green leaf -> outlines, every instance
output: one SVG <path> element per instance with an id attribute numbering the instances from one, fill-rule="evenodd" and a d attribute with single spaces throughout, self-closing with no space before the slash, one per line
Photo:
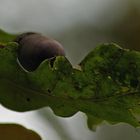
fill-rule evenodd
<path id="1" fill-rule="evenodd" d="M 31 140 L 41 140 L 40 136 L 38 134 L 31 130 L 27 129 L 20 125 L 16 124 L 0 124 L 0 139 L 5 140 L 20 140 L 18 139 L 23 140 L 28 140 L 26 139 Z"/>
<path id="2" fill-rule="evenodd" d="M 4 42 L 13 41 L 13 39 L 17 36 L 12 34 L 7 33 L 0 29 L 0 42 Z"/>
<path id="3" fill-rule="evenodd" d="M 79 111 L 86 113 L 88 117 L 88 122 L 89 128 L 94 128 L 98 125 L 104 120 L 109 122 L 112 124 L 123 122 L 128 123 L 136 127 L 140 125 L 139 121 L 140 109 L 140 53 L 132 50 L 123 49 L 115 44 L 104 44 L 100 45 L 87 55 L 85 59 L 79 64 L 80 69 L 73 68 L 69 61 L 64 57 L 57 57 L 52 67 L 49 60 L 45 60 L 35 71 L 31 72 L 27 72 L 22 69 L 17 62 L 17 52 L 18 44 L 10 42 L 12 43 L 3 44 L 5 45 L 0 50 L 0 101 L 4 106 L 17 111 L 27 111 L 37 109 L 45 106 L 49 106 L 52 108 L 56 115 L 63 116 L 70 116 L 74 114 Z"/>

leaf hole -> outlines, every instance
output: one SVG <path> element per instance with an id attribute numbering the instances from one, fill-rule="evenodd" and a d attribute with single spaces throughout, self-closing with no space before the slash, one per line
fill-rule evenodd
<path id="1" fill-rule="evenodd" d="M 51 68 L 53 68 L 54 62 L 56 58 L 57 57 L 54 57 L 50 59 L 50 64 Z"/>
<path id="2" fill-rule="evenodd" d="M 51 94 L 51 90 L 50 89 L 47 90 L 49 94 L 50 92 Z"/>
<path id="3" fill-rule="evenodd" d="M 26 101 L 29 102 L 32 100 L 30 98 L 26 98 Z"/>

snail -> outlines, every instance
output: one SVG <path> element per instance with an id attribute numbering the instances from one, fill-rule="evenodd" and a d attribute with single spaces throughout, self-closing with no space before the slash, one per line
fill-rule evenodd
<path id="1" fill-rule="evenodd" d="M 17 51 L 18 55 L 17 57 L 18 61 L 22 67 L 26 70 L 30 72 L 36 70 L 37 68 L 43 60 L 47 59 L 51 60 L 57 56 L 65 56 L 65 52 L 63 47 L 59 42 L 55 40 L 42 35 L 42 34 L 31 32 L 26 32 L 28 33 L 23 33 L 17 36 L 14 41 L 18 43 L 19 44 L 18 53 Z"/>

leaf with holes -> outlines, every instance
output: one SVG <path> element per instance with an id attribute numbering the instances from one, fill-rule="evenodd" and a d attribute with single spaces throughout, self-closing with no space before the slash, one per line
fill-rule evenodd
<path id="1" fill-rule="evenodd" d="M 18 44 L 12 42 L 3 45 L 0 49 L 0 101 L 4 106 L 17 111 L 27 111 L 37 109 L 45 106 L 49 106 L 52 108 L 56 115 L 63 116 L 70 116 L 79 111 L 86 113 L 88 117 L 88 124 L 90 128 L 94 128 L 103 121 L 105 120 L 113 124 L 117 123 L 122 122 L 128 123 L 136 127 L 139 126 L 140 104 L 140 53 L 138 52 L 121 48 L 115 44 L 104 44 L 100 45 L 87 55 L 83 61 L 79 65 L 80 69 L 73 68 L 69 61 L 64 57 L 56 57 L 52 67 L 49 60 L 43 61 L 39 67 L 35 71 L 31 72 L 26 72 L 18 65 L 17 60 L 17 52 Z"/>

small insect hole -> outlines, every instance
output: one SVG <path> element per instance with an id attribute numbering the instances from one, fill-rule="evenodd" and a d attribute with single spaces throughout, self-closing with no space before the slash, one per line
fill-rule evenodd
<path id="1" fill-rule="evenodd" d="M 29 102 L 31 101 L 30 98 L 26 98 L 26 101 Z"/>
<path id="2" fill-rule="evenodd" d="M 53 69 L 54 62 L 56 58 L 57 57 L 54 57 L 50 59 L 50 65 Z"/>
<path id="3" fill-rule="evenodd" d="M 47 90 L 49 94 L 50 92 L 51 94 L 51 90 L 50 89 Z"/>

